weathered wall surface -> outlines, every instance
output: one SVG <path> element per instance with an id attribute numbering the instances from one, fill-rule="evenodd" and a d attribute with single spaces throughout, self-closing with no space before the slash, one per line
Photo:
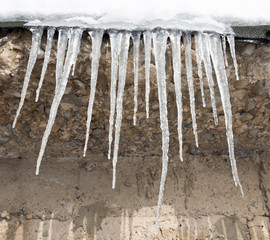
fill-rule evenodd
<path id="1" fill-rule="evenodd" d="M 114 239 L 269 239 L 270 181 L 269 142 L 270 92 L 270 46 L 236 43 L 236 49 L 240 80 L 236 82 L 232 61 L 227 50 L 229 66 L 227 70 L 230 86 L 236 154 L 239 174 L 245 194 L 243 199 L 238 189 L 234 186 L 228 157 L 224 118 L 218 90 L 216 88 L 216 98 L 219 116 L 219 126 L 214 125 L 208 88 L 204 88 L 207 99 L 206 109 L 202 107 L 194 52 L 193 56 L 193 74 L 196 84 L 196 109 L 199 139 L 199 149 L 195 146 L 189 109 L 189 99 L 183 58 L 182 69 L 184 114 L 183 118 L 184 144 L 184 162 L 180 162 L 178 153 L 177 118 L 169 42 L 167 52 L 167 85 L 170 134 L 169 168 L 158 237 L 154 237 L 154 222 L 161 170 L 161 132 L 159 126 L 159 114 L 154 57 L 151 66 L 150 118 L 146 120 L 144 94 L 144 66 L 143 47 L 140 52 L 139 105 L 137 117 L 137 126 L 133 126 L 133 77 L 132 46 L 130 47 L 119 154 L 116 189 L 111 190 L 112 170 L 111 162 L 107 159 L 110 75 L 110 47 L 108 39 L 104 38 L 99 72 L 99 76 L 92 120 L 88 154 L 86 158 L 82 157 L 85 134 L 86 115 L 90 88 L 91 40 L 84 35 L 75 73 L 70 79 L 55 122 L 46 150 L 39 176 L 35 176 L 35 164 L 42 136 L 46 126 L 55 85 L 56 39 L 39 102 L 35 103 L 34 98 L 40 75 L 44 56 L 44 46 L 40 51 L 36 65 L 33 71 L 25 104 L 15 130 L 11 126 L 17 109 L 31 45 L 31 36 L 28 30 L 16 30 L 8 33 L 1 33 L 0 48 L 0 210 L 0 239 L 100 239 L 105 240 Z"/>

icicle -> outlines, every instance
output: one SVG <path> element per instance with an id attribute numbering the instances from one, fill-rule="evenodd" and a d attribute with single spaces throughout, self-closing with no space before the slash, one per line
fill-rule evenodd
<path id="1" fill-rule="evenodd" d="M 111 31 L 109 34 L 110 38 L 111 50 L 111 79 L 110 100 L 110 108 L 109 129 L 109 142 L 108 159 L 110 159 L 111 155 L 111 148 L 113 131 L 114 117 L 115 113 L 116 95 L 116 90 L 118 71 L 118 66 L 120 50 L 121 43 L 122 37 L 122 32 Z"/>
<path id="2" fill-rule="evenodd" d="M 126 31 L 123 35 L 122 40 L 121 49 L 119 57 L 119 80 L 117 96 L 117 104 L 116 108 L 117 110 L 116 114 L 115 131 L 114 154 L 113 152 L 113 179 L 112 186 L 113 190 L 115 188 L 116 174 L 116 168 L 118 153 L 121 126 L 122 116 L 123 100 L 123 96 L 125 85 L 127 67 L 128 53 L 130 37 L 130 33 Z"/>
<path id="3" fill-rule="evenodd" d="M 43 64 L 41 76 L 39 83 L 39 85 L 36 91 L 36 97 L 35 101 L 37 102 L 39 98 L 40 91 L 42 86 L 45 75 L 49 61 L 51 52 L 53 38 L 55 33 L 55 29 L 54 27 L 47 29 L 47 42 L 46 46 L 44 62 Z"/>
<path id="4" fill-rule="evenodd" d="M 206 107 L 204 93 L 203 81 L 202 68 L 202 48 L 201 35 L 199 34 L 195 34 L 194 39 L 195 37 L 195 45 L 196 57 L 198 69 L 198 74 L 200 83 L 200 87 L 202 100 L 203 107 Z"/>
<path id="5" fill-rule="evenodd" d="M 98 29 L 100 30 L 90 31 L 89 34 L 91 36 L 92 42 L 92 53 L 91 74 L 91 86 L 90 95 L 89 99 L 87 120 L 86 127 L 87 127 L 85 144 L 84 148 L 84 152 L 83 156 L 85 157 L 86 155 L 87 147 L 89 136 L 90 127 L 92 115 L 92 111 L 94 102 L 96 86 L 98 76 L 98 72 L 100 55 L 100 49 L 101 47 L 104 30 Z"/>
<path id="6" fill-rule="evenodd" d="M 225 64 L 225 66 L 228 67 L 228 64 L 226 50 L 226 40 L 225 36 L 222 36 L 223 50 L 225 62 L 224 60 Z"/>
<path id="7" fill-rule="evenodd" d="M 190 107 L 192 119 L 193 131 L 195 137 L 195 141 L 197 148 L 198 146 L 197 125 L 196 120 L 195 105 L 194 88 L 193 83 L 192 68 L 191 49 L 191 35 L 189 34 L 185 34 L 184 37 L 185 53 L 185 57 L 187 76 L 187 80 L 189 91 L 190 103 Z"/>
<path id="8" fill-rule="evenodd" d="M 141 33 L 140 32 L 136 32 L 132 34 L 133 44 L 133 53 L 134 71 L 134 112 L 133 121 L 133 125 L 136 125 L 136 114 L 138 106 L 138 100 L 137 102 L 138 94 L 138 69 L 139 55 L 140 37 Z"/>
<path id="9" fill-rule="evenodd" d="M 165 185 L 166 178 L 168 165 L 168 160 L 169 138 L 169 130 L 167 114 L 167 99 L 166 86 L 165 57 L 165 53 L 167 44 L 168 32 L 164 30 L 160 29 L 153 33 L 153 40 L 155 56 L 156 68 L 157 75 L 158 95 L 159 102 L 160 118 L 160 125 L 162 132 L 162 171 L 158 203 L 157 207 L 156 230 L 156 235 L 157 233 L 158 223 L 160 215 L 163 198 L 163 194 Z"/>
<path id="10" fill-rule="evenodd" d="M 76 66 L 77 58 L 78 55 L 80 51 L 81 42 L 80 44 L 78 44 L 74 50 L 75 51 L 74 55 L 75 53 L 75 56 L 72 63 L 73 66 L 71 67 L 73 68 L 72 72 L 72 76 L 74 76 Z"/>
<path id="11" fill-rule="evenodd" d="M 241 192 L 242 196 L 244 196 L 243 190 L 238 176 L 236 162 L 234 152 L 233 132 L 232 127 L 232 116 L 230 98 L 229 89 L 224 62 L 221 43 L 220 36 L 216 35 L 213 35 L 209 37 L 210 50 L 211 56 L 215 71 L 218 85 L 222 102 L 225 118 L 226 132 L 229 152 L 229 156 L 231 164 L 232 169 L 232 173 L 235 183 L 235 185 L 239 187 Z"/>
<path id="12" fill-rule="evenodd" d="M 234 37 L 233 35 L 229 35 L 228 34 L 227 39 L 229 43 L 231 55 L 233 59 L 233 62 L 235 70 L 236 80 L 239 80 L 238 72 L 238 68 L 236 59 L 235 48 L 235 44 Z"/>
<path id="13" fill-rule="evenodd" d="M 70 39 L 70 29 L 64 28 L 63 29 L 59 29 L 58 34 L 58 40 L 57 53 L 56 72 L 56 85 L 55 92 L 57 91 L 59 80 L 61 77 L 63 72 L 63 68 L 65 57 L 67 47 L 68 39 Z"/>
<path id="14" fill-rule="evenodd" d="M 152 36 L 151 32 L 147 31 L 143 33 L 144 42 L 145 52 L 145 90 L 146 109 L 146 117 L 149 118 L 149 103 L 150 85 L 150 71 L 151 53 L 151 44 Z"/>
<path id="15" fill-rule="evenodd" d="M 218 122 L 218 119 L 216 105 L 215 99 L 214 84 L 213 78 L 211 61 L 210 56 L 210 52 L 208 44 L 208 35 L 203 34 L 199 34 L 200 38 L 202 42 L 202 46 L 203 54 L 202 56 L 205 68 L 206 76 L 207 76 L 208 84 L 210 92 L 210 96 L 211 100 L 213 113 L 214 121 L 217 126 Z"/>
<path id="16" fill-rule="evenodd" d="M 39 27 L 34 27 L 29 30 L 32 32 L 32 44 L 28 62 L 26 73 L 24 80 L 24 82 L 21 94 L 21 98 L 12 127 L 15 128 L 17 120 L 24 103 L 27 92 L 27 90 L 29 83 L 31 74 L 36 61 L 37 55 L 40 48 L 40 45 L 43 32 L 43 28 Z"/>
<path id="17" fill-rule="evenodd" d="M 64 94 L 68 80 L 68 79 L 73 62 L 74 64 L 74 59 L 76 59 L 78 53 L 76 50 L 80 44 L 80 42 L 82 34 L 82 29 L 78 28 L 74 28 L 71 32 L 71 36 L 65 61 L 64 70 L 63 68 L 63 73 L 59 79 L 58 80 L 58 85 L 56 88 L 56 92 L 52 103 L 48 122 L 42 140 L 42 142 L 39 154 L 37 161 L 36 171 L 36 175 L 40 174 L 39 173 L 39 169 L 49 136 L 54 123 L 58 108 L 61 100 Z"/>
<path id="18" fill-rule="evenodd" d="M 170 39 L 172 47 L 173 66 L 174 76 L 174 82 L 175 88 L 176 100 L 178 115 L 178 130 L 179 146 L 179 150 L 180 160 L 183 161 L 182 144 L 183 146 L 182 135 L 182 111 L 183 113 L 182 106 L 182 102 L 181 81 L 181 51 L 180 47 L 181 39 L 181 35 L 182 35 L 180 31 L 172 31 L 170 35 Z"/>

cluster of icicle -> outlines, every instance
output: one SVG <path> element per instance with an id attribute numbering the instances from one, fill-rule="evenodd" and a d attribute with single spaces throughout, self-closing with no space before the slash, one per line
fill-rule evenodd
<path id="1" fill-rule="evenodd" d="M 164 188 L 168 165 L 169 131 L 167 112 L 166 76 L 165 61 L 165 55 L 168 38 L 170 39 L 172 53 L 175 91 L 178 116 L 179 156 L 183 162 L 182 143 L 182 111 L 181 74 L 181 40 L 183 40 L 185 52 L 185 62 L 190 101 L 190 105 L 195 142 L 198 147 L 197 125 L 196 120 L 194 89 L 192 68 L 191 47 L 192 39 L 190 33 L 177 30 L 154 29 L 153 31 L 134 32 L 124 31 L 108 30 L 111 47 L 111 73 L 109 135 L 109 143 L 108 158 L 111 159 L 111 148 L 113 137 L 113 129 L 115 125 L 115 131 L 113 155 L 113 177 L 112 188 L 115 188 L 116 174 L 116 167 L 118 154 L 121 124 L 122 118 L 123 98 L 125 83 L 130 37 L 133 41 L 134 81 L 134 117 L 133 122 L 136 126 L 136 115 L 138 104 L 137 98 L 138 92 L 138 75 L 139 49 L 142 35 L 143 37 L 145 56 L 145 83 L 146 115 L 147 119 L 149 115 L 150 73 L 150 55 L 153 43 L 156 67 L 160 118 L 160 125 L 162 132 L 162 172 L 157 211 L 157 223 L 159 218 L 163 197 Z M 215 99 L 213 75 L 213 68 L 215 73 L 224 111 L 228 146 L 233 178 L 235 183 L 243 194 L 242 188 L 239 180 L 234 152 L 234 147 L 232 125 L 232 116 L 228 82 L 226 74 L 227 59 L 226 54 L 226 38 L 228 42 L 235 67 L 236 79 L 238 79 L 237 66 L 234 45 L 234 35 L 225 35 L 196 32 L 194 36 L 199 79 L 203 106 L 205 105 L 204 89 L 202 75 L 202 66 L 204 66 L 211 98 L 214 122 L 218 125 L 218 120 Z M 72 75 L 74 73 L 77 56 L 80 50 L 81 37 L 84 29 L 78 28 L 59 28 L 58 37 L 55 92 L 46 129 L 42 141 L 41 147 L 37 161 L 36 174 L 39 174 L 39 169 L 48 139 L 54 123 L 59 105 L 65 91 L 72 66 Z M 88 32 L 92 40 L 92 53 L 90 91 L 86 129 L 86 136 L 83 156 L 86 155 L 88 141 L 99 66 L 100 52 L 104 29 L 96 29 Z M 40 46 L 43 31 L 42 27 L 32 27 L 32 46 L 21 95 L 21 99 L 13 125 L 14 128 L 24 102 L 32 70 L 34 66 Z M 36 94 L 36 102 L 38 100 L 50 56 L 53 38 L 56 30 L 55 28 L 47 28 L 47 42 L 43 67 L 39 84 Z"/>

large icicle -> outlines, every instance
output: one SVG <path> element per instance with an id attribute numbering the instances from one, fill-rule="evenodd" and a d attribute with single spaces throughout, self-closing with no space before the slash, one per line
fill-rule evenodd
<path id="1" fill-rule="evenodd" d="M 109 137 L 108 135 L 109 142 L 108 159 L 112 158 L 111 157 L 111 146 L 112 142 L 114 118 L 115 114 L 116 94 L 116 90 L 118 71 L 118 66 L 120 50 L 122 37 L 122 32 L 112 31 L 109 34 L 110 38 L 111 50 L 111 78 L 110 99 L 110 108 L 109 129 Z"/>
<path id="2" fill-rule="evenodd" d="M 175 88 L 176 100 L 178 115 L 178 130 L 179 146 L 179 150 L 180 160 L 183 161 L 182 144 L 183 146 L 182 133 L 182 111 L 183 113 L 182 106 L 182 101 L 181 80 L 181 51 L 180 47 L 181 39 L 181 35 L 182 35 L 180 31 L 174 31 L 170 33 L 170 38 L 172 49 L 173 64 L 174 78 L 174 82 Z"/>
<path id="3" fill-rule="evenodd" d="M 55 93 L 58 87 L 58 84 L 62 75 L 63 71 L 63 67 L 65 59 L 66 49 L 67 49 L 68 39 L 70 39 L 70 29 L 64 28 L 63 29 L 59 29 L 58 34 L 58 39 L 57 52 L 56 71 L 56 82 Z"/>
<path id="4" fill-rule="evenodd" d="M 203 59 L 205 70 L 208 82 L 209 89 L 210 91 L 210 95 L 212 106 L 214 121 L 217 126 L 218 122 L 218 119 L 216 105 L 214 88 L 214 84 L 212 71 L 212 67 L 211 63 L 209 47 L 208 42 L 208 35 L 202 34 L 198 34 L 199 40 L 200 41 L 202 41 L 202 45 L 203 53 L 202 57 Z"/>
<path id="5" fill-rule="evenodd" d="M 73 62 L 74 64 L 74 59 L 76 59 L 78 53 L 76 50 L 80 44 L 80 42 L 82 34 L 82 29 L 78 28 L 74 28 L 71 32 L 71 35 L 67 53 L 64 66 L 63 73 L 59 79 L 58 85 L 56 86 L 56 90 L 54 98 L 52 103 L 48 122 L 42 140 L 42 142 L 39 154 L 37 161 L 36 171 L 36 175 L 40 174 L 39 173 L 39 169 L 49 136 L 54 123 L 58 108 L 61 100 L 64 94 L 68 80 L 68 79 Z"/>
<path id="6" fill-rule="evenodd" d="M 189 90 L 190 106 L 191 114 L 192 118 L 193 132 L 194 133 L 196 146 L 198 147 L 197 125 L 196 121 L 195 104 L 194 88 L 193 84 L 192 67 L 191 48 L 191 35 L 187 33 L 187 34 L 184 35 L 185 55 L 185 59 L 187 76 L 187 81 Z"/>
<path id="7" fill-rule="evenodd" d="M 92 111 L 94 102 L 96 87 L 98 75 L 99 62 L 100 56 L 100 49 L 101 47 L 104 30 L 98 29 L 99 30 L 90 31 L 89 34 L 91 36 L 92 42 L 92 53 L 91 74 L 91 87 L 89 101 L 88 107 L 88 111 L 86 127 L 87 127 L 85 144 L 84 148 L 84 152 L 83 156 L 85 157 L 86 155 L 87 147 L 89 136 L 90 127 L 92 115 Z"/>
<path id="8" fill-rule="evenodd" d="M 40 91 L 42 86 L 45 75 L 49 61 L 51 52 L 53 38 L 55 33 L 55 29 L 54 27 L 47 29 L 47 41 L 45 53 L 44 61 L 42 69 L 41 77 L 39 83 L 39 85 L 36 91 L 36 97 L 35 101 L 37 102 L 39 98 Z"/>
<path id="9" fill-rule="evenodd" d="M 234 36 L 232 35 L 228 35 L 227 38 L 229 43 L 231 55 L 232 57 L 235 70 L 236 80 L 239 80 L 238 69 L 237 61 L 236 58 L 235 49 L 235 45 Z"/>
<path id="10" fill-rule="evenodd" d="M 24 82 L 21 94 L 21 98 L 12 127 L 15 128 L 17 120 L 24 103 L 27 92 L 28 87 L 30 79 L 31 74 L 36 61 L 37 55 L 40 48 L 40 45 L 43 32 L 43 28 L 39 27 L 34 27 L 29 30 L 32 32 L 32 44 L 28 62 L 25 78 L 24 77 Z"/>
<path id="11" fill-rule="evenodd" d="M 116 114 L 115 129 L 115 140 L 114 144 L 113 163 L 113 179 L 112 186 L 113 190 L 115 188 L 116 174 L 116 167 L 118 155 L 119 142 L 120 138 L 120 134 L 122 117 L 123 99 L 123 95 L 125 86 L 126 76 L 127 67 L 128 53 L 130 37 L 130 33 L 129 32 L 125 32 L 124 34 L 123 32 L 122 40 L 121 49 L 119 57 L 119 82 L 118 87 L 116 107 L 117 110 Z"/>
<path id="12" fill-rule="evenodd" d="M 231 164 L 232 169 L 232 173 L 235 183 L 235 185 L 239 187 L 243 197 L 244 195 L 240 181 L 238 176 L 236 162 L 234 152 L 233 130 L 232 129 L 232 115 L 230 99 L 229 89 L 224 62 L 222 48 L 221 40 L 219 35 L 213 35 L 209 36 L 210 52 L 216 75 L 218 85 L 222 102 L 225 118 L 225 122 L 227 139 L 229 152 L 229 156 Z"/>
<path id="13" fill-rule="evenodd" d="M 151 54 L 151 49 L 152 33 L 149 31 L 147 31 L 143 33 L 144 42 L 145 52 L 145 92 L 146 110 L 146 117 L 149 118 L 149 103 L 150 85 L 150 72 Z"/>
<path id="14" fill-rule="evenodd" d="M 166 81 L 166 77 L 165 64 L 166 66 L 165 53 L 167 44 L 168 32 L 162 29 L 160 29 L 153 33 L 153 40 L 155 56 L 156 68 L 157 75 L 158 95 L 159 102 L 160 118 L 160 125 L 162 132 L 162 171 L 158 203 L 157 208 L 156 231 L 155 229 L 157 235 L 158 222 L 160 215 L 163 198 L 163 194 L 165 185 L 166 178 L 168 165 L 168 160 L 169 138 L 169 128 L 167 114 L 167 104 Z"/>
<path id="15" fill-rule="evenodd" d="M 203 107 L 207 106 L 206 105 L 205 103 L 204 90 L 203 83 L 202 66 L 202 44 L 201 39 L 199 34 L 195 34 L 194 39 L 195 37 L 195 45 L 196 57 L 198 69 L 198 74 L 200 83 L 200 87 L 202 100 Z"/>
<path id="16" fill-rule="evenodd" d="M 139 60 L 139 55 L 140 37 L 141 33 L 140 32 L 136 32 L 132 34 L 133 44 L 133 53 L 134 71 L 134 112 L 133 121 L 133 125 L 136 125 L 136 115 L 138 107 L 138 72 L 139 66 L 138 68 Z"/>

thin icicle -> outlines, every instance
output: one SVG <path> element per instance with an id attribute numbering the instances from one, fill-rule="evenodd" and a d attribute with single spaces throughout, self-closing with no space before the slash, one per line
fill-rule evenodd
<path id="1" fill-rule="evenodd" d="M 208 82 L 209 89 L 210 91 L 210 95 L 213 113 L 213 116 L 215 124 L 216 126 L 218 123 L 218 118 L 216 106 L 215 96 L 214 87 L 214 83 L 213 78 L 211 61 L 210 56 L 210 52 L 208 42 L 208 35 L 203 34 L 199 34 L 202 42 L 203 55 L 202 56 L 204 64 L 206 74 Z"/>
<path id="2" fill-rule="evenodd" d="M 226 50 L 226 38 L 223 34 L 222 39 L 222 41 L 223 45 L 222 43 L 223 47 L 224 58 L 225 62 L 224 60 L 225 63 L 225 66 L 228 67 L 228 64 Z"/>
<path id="3" fill-rule="evenodd" d="M 59 29 L 58 34 L 58 38 L 57 53 L 56 72 L 56 83 L 55 92 L 57 91 L 59 80 L 61 77 L 63 72 L 63 68 L 65 57 L 68 41 L 69 38 L 70 40 L 70 29 L 64 28 L 63 29 Z"/>
<path id="4" fill-rule="evenodd" d="M 178 115 L 178 130 L 179 146 L 179 150 L 180 160 L 183 161 L 183 152 L 182 148 L 183 144 L 182 135 L 182 111 L 183 113 L 182 106 L 182 102 L 181 81 L 181 51 L 180 47 L 181 39 L 181 35 L 182 35 L 180 31 L 172 31 L 170 35 L 170 39 L 172 47 L 173 66 L 174 76 L 174 82 L 175 88 L 176 100 Z"/>
<path id="5" fill-rule="evenodd" d="M 140 32 L 136 32 L 132 34 L 133 44 L 133 53 L 134 71 L 134 112 L 133 121 L 133 125 L 136 125 L 136 115 L 138 107 L 138 99 L 137 101 L 138 95 L 138 69 L 139 55 L 140 37 L 141 33 Z"/>
<path id="6" fill-rule="evenodd" d="M 234 37 L 233 35 L 229 35 L 228 34 L 227 39 L 229 43 L 231 55 L 232 57 L 235 70 L 236 80 L 239 80 L 238 70 L 237 59 L 236 61 L 235 46 L 235 42 Z"/>
<path id="7" fill-rule="evenodd" d="M 194 39 L 195 37 L 195 45 L 196 57 L 198 69 L 198 74 L 200 83 L 200 87 L 202 100 L 203 107 L 206 107 L 204 93 L 203 81 L 202 68 L 202 48 L 201 35 L 199 34 L 195 34 Z"/>
<path id="8" fill-rule="evenodd" d="M 43 64 L 41 76 L 39 83 L 39 85 L 36 91 L 36 97 L 35 101 L 37 102 L 39 98 L 40 91 L 42 86 L 45 75 L 49 61 L 51 52 L 53 38 L 55 33 L 55 29 L 54 27 L 47 29 L 47 42 L 46 46 L 44 62 Z"/>
<path id="9" fill-rule="evenodd" d="M 24 103 L 27 92 L 28 87 L 30 79 L 31 74 L 36 61 L 37 55 L 40 48 L 40 45 L 43 32 L 43 28 L 39 27 L 34 27 L 29 30 L 32 32 L 32 44 L 28 62 L 25 78 L 24 77 L 24 82 L 21 94 L 21 98 L 12 127 L 15 128 L 17 120 Z"/>
<path id="10" fill-rule="evenodd" d="M 191 35 L 189 34 L 185 34 L 184 36 L 185 54 L 185 59 L 187 76 L 187 80 L 189 91 L 190 103 L 190 107 L 192 119 L 193 131 L 195 137 L 195 141 L 197 148 L 198 146 L 197 125 L 196 120 L 195 105 L 194 88 L 193 83 L 192 68 L 191 49 Z"/>
<path id="11" fill-rule="evenodd" d="M 117 104 L 116 108 L 117 110 L 116 114 L 115 129 L 115 140 L 114 144 L 113 163 L 113 179 L 112 186 L 113 190 L 115 188 L 116 176 L 116 166 L 117 162 L 119 145 L 120 135 L 122 117 L 123 99 L 124 90 L 125 86 L 126 76 L 127 67 L 128 53 L 130 37 L 130 33 L 126 31 L 123 35 L 122 40 L 121 49 L 119 57 L 119 80 L 117 96 Z"/>
<path id="12" fill-rule="evenodd" d="M 122 38 L 122 32 L 112 31 L 109 34 L 110 38 L 111 50 L 111 79 L 110 100 L 110 108 L 109 129 L 109 142 L 108 159 L 112 158 L 111 157 L 111 146 L 112 142 L 114 118 L 115 114 L 116 96 L 116 90 L 118 71 L 118 66 L 120 50 Z"/>
<path id="13" fill-rule="evenodd" d="M 243 197 L 244 195 L 240 181 L 238 176 L 236 162 L 234 152 L 233 130 L 232 129 L 232 116 L 230 98 L 229 89 L 223 57 L 221 40 L 219 35 L 213 35 L 209 37 L 210 50 L 211 56 L 215 71 L 218 85 L 220 93 L 222 103 L 225 117 L 225 122 L 227 139 L 229 152 L 229 156 L 231 164 L 232 169 L 232 173 L 235 183 L 235 185 L 239 187 Z"/>
<path id="14" fill-rule="evenodd" d="M 149 31 L 147 31 L 143 33 L 144 42 L 145 52 L 145 92 L 146 110 L 146 117 L 149 118 L 149 103 L 150 85 L 150 71 L 151 53 L 151 49 L 152 33 Z"/>
<path id="15" fill-rule="evenodd" d="M 68 79 L 73 62 L 74 64 L 74 59 L 76 59 L 78 53 L 76 50 L 80 44 L 80 42 L 82 34 L 82 29 L 78 28 L 74 28 L 76 29 L 72 29 L 71 36 L 69 44 L 65 62 L 63 73 L 59 79 L 58 85 L 56 88 L 56 92 L 52 103 L 48 122 L 42 140 L 42 142 L 39 154 L 37 161 L 36 171 L 36 175 L 40 174 L 39 173 L 39 170 L 43 155 L 47 144 L 48 138 L 52 129 L 55 119 L 60 102 L 64 94 L 68 80 Z"/>
<path id="16" fill-rule="evenodd" d="M 84 148 L 84 152 L 83 156 L 85 157 L 86 155 L 87 147 L 89 136 L 90 127 L 92 115 L 92 111 L 94 102 L 96 87 L 98 75 L 99 62 L 100 56 L 100 49 L 101 47 L 104 30 L 98 29 L 99 30 L 90 31 L 89 34 L 91 36 L 92 42 L 92 53 L 91 74 L 91 87 L 89 101 L 88 107 L 88 111 L 86 127 L 87 127 L 85 144 Z"/>
<path id="17" fill-rule="evenodd" d="M 164 30 L 160 29 L 153 33 L 153 40 L 155 56 L 156 68 L 157 75 L 158 95 L 159 102 L 160 118 L 160 125 L 162 132 L 162 170 L 158 202 L 157 209 L 156 227 L 155 229 L 156 235 L 158 228 L 158 223 L 160 215 L 166 178 L 168 165 L 168 160 L 169 138 L 169 128 L 167 114 L 167 104 L 166 81 L 166 77 L 165 64 L 166 66 L 165 53 L 167 44 L 168 32 Z"/>

